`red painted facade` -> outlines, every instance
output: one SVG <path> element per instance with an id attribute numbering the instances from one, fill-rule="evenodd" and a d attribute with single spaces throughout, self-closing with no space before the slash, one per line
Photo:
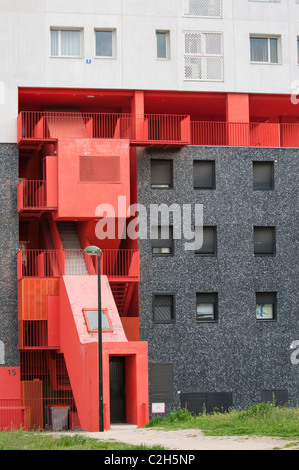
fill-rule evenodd
<path id="1" fill-rule="evenodd" d="M 153 91 L 46 89 L 19 89 L 18 141 L 20 152 L 20 181 L 17 194 L 20 223 L 20 251 L 18 255 L 19 331 L 20 367 L 0 369 L 0 428 L 21 425 L 30 429 L 53 427 L 57 414 L 67 411 L 66 427 L 98 431 L 98 388 L 97 335 L 88 330 L 84 310 L 97 308 L 97 265 L 95 260 L 82 254 L 87 245 L 99 245 L 102 250 L 102 306 L 108 313 L 111 329 L 103 334 L 104 424 L 108 430 L 111 424 L 111 358 L 124 358 L 125 382 L 125 421 L 142 427 L 148 421 L 148 368 L 147 343 L 139 341 L 138 285 L 139 279 L 139 254 L 136 240 L 122 240 L 119 234 L 128 221 L 128 206 L 137 202 L 136 147 L 183 147 L 187 145 L 299 147 L 298 130 L 299 123 L 298 107 L 291 105 L 289 96 Z M 114 240 L 99 240 L 96 235 L 97 226 L 104 214 L 97 209 L 100 204 L 109 204 L 113 209 L 112 218 L 117 231 Z M 78 245 L 74 248 L 66 247 L 60 228 L 60 222 L 72 222 Z M 119 195 L 124 203 L 119 206 Z"/>

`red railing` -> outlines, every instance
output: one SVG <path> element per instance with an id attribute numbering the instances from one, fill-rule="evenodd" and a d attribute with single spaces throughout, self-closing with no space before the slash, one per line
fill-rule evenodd
<path id="1" fill-rule="evenodd" d="M 281 135 L 282 129 L 280 124 L 272 123 L 238 123 L 216 122 L 204 122 L 199 121 L 195 122 L 191 122 L 191 145 L 220 146 L 248 146 L 281 147 Z"/>
<path id="2" fill-rule="evenodd" d="M 59 112 L 44 112 L 22 111 L 18 117 L 18 141 L 20 145 L 25 141 L 54 141 L 61 138 L 83 138 L 128 139 L 133 145 L 180 146 L 188 145 L 209 146 L 253 146 L 276 147 L 299 147 L 299 124 L 259 123 L 238 123 L 194 121 L 190 122 L 190 116 L 184 115 L 150 114 L 138 115 L 126 113 L 81 113 Z"/>
<path id="3" fill-rule="evenodd" d="M 86 113 L 40 112 L 24 111 L 19 114 L 18 119 L 18 140 L 19 144 L 25 140 L 35 141 L 36 140 L 56 140 L 62 138 L 106 138 L 126 139 L 130 140 L 132 144 L 142 144 L 185 145 L 189 143 L 190 139 L 190 117 L 186 115 L 172 115 L 148 114 L 140 115 L 121 113 Z"/>
<path id="4" fill-rule="evenodd" d="M 17 190 L 18 202 L 18 211 L 29 210 L 33 211 L 49 209 L 50 210 L 55 208 L 49 207 L 47 201 L 47 186 L 46 181 L 40 180 L 24 180 L 19 183 Z"/>
<path id="5" fill-rule="evenodd" d="M 92 275 L 97 274 L 97 256 L 84 254 L 83 250 L 71 249 L 62 251 L 56 250 L 36 250 L 22 250 L 17 253 L 18 279 L 26 277 L 36 277 L 40 278 L 49 277 L 59 277 L 62 275 Z M 139 250 L 104 250 L 101 256 L 101 274 L 106 276 L 112 280 L 116 280 L 139 281 Z"/>
<path id="6" fill-rule="evenodd" d="M 299 147 L 299 124 L 261 123 L 241 123 L 211 122 L 197 121 L 191 123 L 191 145 L 206 146 L 239 146 L 254 147 L 258 146 L 263 147 Z"/>
<path id="7" fill-rule="evenodd" d="M 17 253 L 17 261 L 18 279 L 21 279 L 25 277 L 36 277 L 40 278 L 49 277 L 60 277 L 61 273 L 64 272 L 64 252 L 57 250 L 46 250 L 31 249 L 27 250 L 22 250 Z"/>

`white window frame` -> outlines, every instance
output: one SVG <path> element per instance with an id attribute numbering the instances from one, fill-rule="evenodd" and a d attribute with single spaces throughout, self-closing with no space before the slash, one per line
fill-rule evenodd
<path id="1" fill-rule="evenodd" d="M 159 60 L 170 60 L 170 31 L 168 30 L 156 30 L 155 35 L 156 33 L 156 59 Z M 166 57 L 158 57 L 158 34 L 165 34 L 166 46 Z"/>
<path id="2" fill-rule="evenodd" d="M 107 59 L 111 60 L 116 58 L 117 51 L 116 42 L 116 35 L 117 31 L 116 28 L 95 28 L 94 31 L 94 58 L 97 59 Z M 111 32 L 112 34 L 112 54 L 111 56 L 107 55 L 101 56 L 103 55 L 97 55 L 96 46 L 96 36 L 97 32 Z"/>
<path id="3" fill-rule="evenodd" d="M 277 35 L 268 35 L 254 34 L 250 34 L 250 63 L 252 64 L 265 65 L 281 65 L 282 62 L 281 57 L 281 36 Z M 268 41 L 268 61 L 253 61 L 251 57 L 251 40 L 252 38 L 259 39 L 267 39 Z M 271 39 L 276 39 L 277 41 L 277 62 L 271 62 L 271 49 L 270 42 L 271 44 Z"/>
<path id="4" fill-rule="evenodd" d="M 187 57 L 194 58 L 198 58 L 202 59 L 204 65 L 209 58 L 221 58 L 221 78 L 208 78 L 205 72 L 203 74 L 203 78 L 186 78 L 184 71 L 184 81 L 189 81 L 212 82 L 224 82 L 224 51 L 223 36 L 223 32 L 217 31 L 184 31 L 184 68 L 185 70 L 185 60 Z M 205 53 L 186 53 L 186 35 L 191 34 L 200 36 L 202 44 L 204 44 Z M 221 36 L 221 54 L 208 54 L 206 51 L 206 36 L 210 34 L 217 35 Z M 205 70 L 208 68 L 205 66 Z"/>
<path id="5" fill-rule="evenodd" d="M 51 27 L 50 30 L 50 57 L 53 58 L 82 58 L 83 56 L 83 31 L 84 31 L 82 27 Z M 78 55 L 62 55 L 61 52 L 61 32 L 63 31 L 78 31 L 80 35 L 80 54 Z M 58 55 L 53 55 L 52 52 L 52 31 L 58 31 Z"/>

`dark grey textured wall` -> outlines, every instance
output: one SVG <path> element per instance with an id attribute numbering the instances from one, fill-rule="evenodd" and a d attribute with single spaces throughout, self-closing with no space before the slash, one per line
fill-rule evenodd
<path id="1" fill-rule="evenodd" d="M 17 145 L 11 144 L 0 144 L 0 234 L 1 238 L 0 251 L 0 341 L 4 342 L 5 361 L 0 366 L 15 366 L 19 364 L 18 341 L 18 316 L 17 293 L 17 277 L 16 254 L 18 250 L 19 242 L 19 225 L 17 209 L 18 160 L 18 149 Z"/>
<path id="2" fill-rule="evenodd" d="M 218 251 L 216 257 L 197 257 L 193 252 L 184 250 L 183 240 L 176 240 L 174 256 L 166 258 L 152 256 L 150 240 L 139 240 L 141 263 L 140 302 L 140 339 L 149 342 L 149 364 L 173 364 L 174 382 L 173 401 L 166 404 L 168 410 L 180 405 L 179 393 L 204 392 L 232 392 L 234 407 L 241 408 L 260 401 L 262 390 L 287 390 L 289 399 L 293 404 L 299 404 L 299 367 L 291 363 L 290 343 L 299 338 L 299 256 L 298 209 L 299 187 L 299 151 L 294 149 L 232 148 L 215 148 L 187 147 L 182 150 L 138 150 L 138 202 L 148 207 L 152 204 L 204 204 L 204 225 L 216 225 L 218 229 Z M 152 190 L 150 184 L 150 158 L 171 158 L 174 163 L 174 188 L 167 190 Z M 271 225 L 276 227 L 277 247 L 276 256 L 263 258 L 255 257 L 253 251 L 253 225 Z M 217 323 L 196 323 L 196 292 L 210 292 L 217 291 L 219 299 L 219 319 Z M 275 191 L 252 191 L 252 160 L 275 161 Z M 193 190 L 193 163 L 194 159 L 216 160 L 216 190 Z M 152 293 L 175 293 L 175 322 L 171 324 L 153 324 Z M 255 315 L 255 292 L 277 291 L 278 309 L 276 321 L 257 323 Z"/>

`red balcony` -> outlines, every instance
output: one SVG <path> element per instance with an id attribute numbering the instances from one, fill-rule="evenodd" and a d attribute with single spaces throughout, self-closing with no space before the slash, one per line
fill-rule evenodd
<path id="1" fill-rule="evenodd" d="M 40 278 L 51 277 L 59 277 L 62 275 L 93 275 L 97 274 L 97 257 L 84 254 L 83 250 L 72 249 L 63 251 L 55 250 L 36 250 L 22 250 L 17 253 L 18 280 L 28 277 Z M 139 250 L 104 250 L 101 256 L 101 274 L 107 276 L 110 281 L 129 282 L 135 282 L 139 281 Z"/>
<path id="2" fill-rule="evenodd" d="M 242 123 L 210 122 L 198 121 L 196 122 L 191 122 L 191 145 L 208 146 L 237 146 L 254 147 L 258 146 L 263 147 L 299 147 L 299 124 L 260 123 Z"/>
<path id="3" fill-rule="evenodd" d="M 20 148 L 24 149 L 32 149 L 37 147 L 44 142 L 54 142 L 62 138 L 71 138 L 75 139 L 86 138 L 109 139 L 126 139 L 130 141 L 132 145 L 147 146 L 171 146 L 182 147 L 190 143 L 190 117 L 186 115 L 149 115 L 151 114 L 140 115 L 120 113 L 74 113 L 38 112 L 26 111 L 20 113 L 18 117 L 18 143 Z"/>
<path id="4" fill-rule="evenodd" d="M 47 189 L 47 185 L 46 181 L 40 180 L 24 180 L 19 183 L 17 190 L 17 200 L 18 212 L 21 213 L 25 212 L 30 213 L 36 213 L 53 210 L 57 209 L 57 206 L 53 205 L 53 200 L 52 202 L 51 196 Z"/>

